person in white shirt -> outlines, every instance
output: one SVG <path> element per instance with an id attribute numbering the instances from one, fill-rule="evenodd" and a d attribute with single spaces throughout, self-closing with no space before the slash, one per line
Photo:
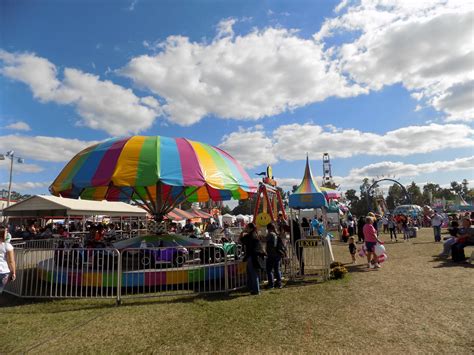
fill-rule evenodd
<path id="1" fill-rule="evenodd" d="M 431 224 L 433 228 L 434 232 L 434 236 L 435 242 L 441 242 L 441 227 L 443 223 L 443 217 L 437 212 L 435 212 L 431 219 Z"/>
<path id="2" fill-rule="evenodd" d="M 0 226 L 0 294 L 2 293 L 4 288 L 8 281 L 14 281 L 16 278 L 16 270 L 14 254 L 13 250 L 13 246 L 8 242 L 6 242 L 7 231 L 4 226 Z"/>

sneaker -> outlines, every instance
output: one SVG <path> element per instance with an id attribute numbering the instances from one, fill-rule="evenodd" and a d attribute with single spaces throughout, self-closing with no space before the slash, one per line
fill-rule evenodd
<path id="1" fill-rule="evenodd" d="M 375 267 L 373 264 L 369 263 L 369 269 L 374 269 Z"/>
<path id="2" fill-rule="evenodd" d="M 381 268 L 381 265 L 378 263 L 377 263 L 373 266 L 376 268 Z"/>

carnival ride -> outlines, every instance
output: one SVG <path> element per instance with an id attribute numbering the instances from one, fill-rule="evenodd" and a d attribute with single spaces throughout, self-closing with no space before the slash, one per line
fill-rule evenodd
<path id="1" fill-rule="evenodd" d="M 50 192 L 57 196 L 94 200 L 122 201 L 139 205 L 151 215 L 158 224 L 180 203 L 185 201 L 196 202 L 248 199 L 257 191 L 256 186 L 238 162 L 227 152 L 207 144 L 180 138 L 134 136 L 108 140 L 85 149 L 77 154 L 64 168 L 50 187 Z M 205 277 L 222 277 L 225 267 L 239 268 L 240 272 L 245 272 L 238 261 L 242 253 L 240 248 L 234 243 L 215 243 L 182 235 L 165 233 L 157 229 L 158 235 L 133 238 L 113 245 L 105 252 L 87 250 L 84 255 L 99 260 L 90 262 L 85 256 L 79 262 L 93 265 L 87 271 L 92 274 L 97 274 L 112 265 L 113 270 L 117 262 L 114 253 L 118 252 L 122 261 L 122 276 L 127 280 L 132 273 L 139 284 L 146 284 L 145 280 L 158 280 L 162 284 L 172 283 L 180 275 L 180 280 L 189 274 L 188 281 L 201 279 L 195 275 L 208 275 Z M 60 275 L 75 272 L 68 264 L 62 263 L 60 269 L 56 268 L 56 274 L 48 272 L 40 273 L 42 280 L 72 282 L 77 278 L 64 278 Z M 40 270 L 48 269 L 55 259 L 47 259 L 37 264 Z M 80 280 L 87 280 L 94 275 L 82 275 Z M 76 258 L 81 257 L 79 252 L 72 251 Z M 267 185 L 267 195 L 271 185 Z"/>
<path id="2" fill-rule="evenodd" d="M 271 166 L 267 166 L 266 174 L 259 183 L 256 196 L 256 201 L 253 218 L 258 227 L 264 227 L 268 224 L 276 221 L 279 213 L 281 213 L 283 218 L 286 220 L 286 215 L 282 197 L 280 192 L 277 188 L 277 183 L 274 179 Z M 260 211 L 260 206 L 262 207 L 261 212 Z"/>
<path id="3" fill-rule="evenodd" d="M 158 136 L 131 136 L 133 137 L 111 139 L 87 148 L 77 154 L 64 168 L 50 187 L 50 191 L 53 195 L 80 199 L 132 202 L 140 206 L 150 213 L 156 221 L 161 222 L 165 215 L 183 201 L 200 202 L 211 200 L 218 201 L 234 199 L 247 199 L 251 194 L 256 192 L 256 187 L 246 172 L 231 155 L 217 147 L 183 138 L 173 138 Z"/>

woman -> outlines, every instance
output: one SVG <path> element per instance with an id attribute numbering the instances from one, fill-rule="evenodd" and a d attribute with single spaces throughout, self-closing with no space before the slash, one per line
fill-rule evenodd
<path id="1" fill-rule="evenodd" d="M 245 254 L 243 260 L 247 262 L 246 268 L 247 274 L 247 284 L 250 290 L 252 295 L 258 295 L 260 292 L 259 277 L 258 272 L 265 267 L 263 264 L 263 260 L 264 252 L 257 235 L 257 230 L 255 224 L 249 223 L 241 234 L 240 240 L 244 247 Z"/>
<path id="2" fill-rule="evenodd" d="M 14 281 L 16 278 L 16 271 L 14 254 L 13 250 L 13 246 L 5 240 L 6 238 L 7 231 L 4 226 L 0 226 L 0 294 L 2 293 L 5 286 L 9 280 Z"/>
<path id="3" fill-rule="evenodd" d="M 377 232 L 373 225 L 373 220 L 371 216 L 367 216 L 365 220 L 365 224 L 363 228 L 363 232 L 364 236 L 366 251 L 367 249 L 367 254 L 368 268 L 380 268 L 377 257 L 375 253 L 375 247 L 377 243 L 381 243 L 377 236 Z"/>

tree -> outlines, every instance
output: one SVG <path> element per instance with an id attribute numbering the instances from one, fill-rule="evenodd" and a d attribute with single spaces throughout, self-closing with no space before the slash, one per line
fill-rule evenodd
<path id="1" fill-rule="evenodd" d="M 423 196 L 424 200 L 427 204 L 431 204 L 433 199 L 433 198 L 437 198 L 437 195 L 440 190 L 440 186 L 437 184 L 432 183 L 428 183 L 423 186 Z"/>
<path id="2" fill-rule="evenodd" d="M 403 204 L 405 201 L 405 197 L 404 193 L 402 189 L 398 184 L 395 183 L 391 186 L 390 186 L 386 200 L 387 206 L 389 210 L 393 210 L 396 206 Z"/>
<path id="3" fill-rule="evenodd" d="M 412 182 L 406 189 L 410 196 L 413 204 L 419 205 L 423 206 L 425 204 L 424 200 L 423 195 L 419 186 L 417 186 L 415 182 Z"/>
<path id="4" fill-rule="evenodd" d="M 461 194 L 463 189 L 463 185 L 458 183 L 459 182 L 453 181 L 450 184 L 452 192 L 457 195 Z"/>
<path id="5" fill-rule="evenodd" d="M 462 195 L 463 197 L 467 196 L 469 192 L 469 188 L 468 187 L 469 183 L 467 179 L 463 179 L 462 182 Z"/>
<path id="6" fill-rule="evenodd" d="M 246 215 L 252 215 L 254 212 L 253 207 L 254 209 L 254 204 L 252 203 L 252 199 L 246 199 L 244 200 L 239 200 L 238 205 L 232 210 L 232 214 L 235 215 L 241 214 Z"/>
<path id="7" fill-rule="evenodd" d="M 356 207 L 357 203 L 361 200 L 360 199 L 356 194 L 357 193 L 355 189 L 350 189 L 346 191 L 345 196 L 348 202 L 350 208 Z"/>

